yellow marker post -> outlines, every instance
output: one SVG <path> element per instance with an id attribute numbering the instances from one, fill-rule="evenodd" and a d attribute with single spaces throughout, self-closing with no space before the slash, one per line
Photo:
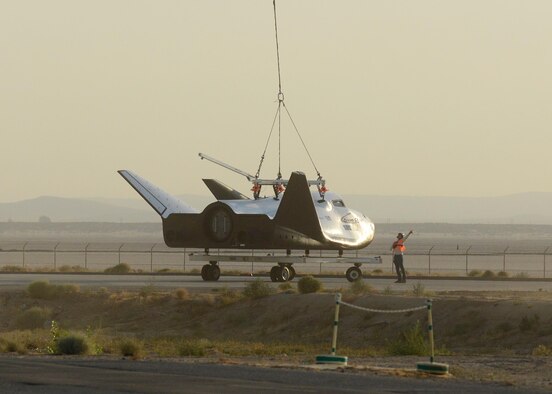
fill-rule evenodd
<path id="1" fill-rule="evenodd" d="M 433 331 L 432 308 L 432 300 L 428 299 L 426 302 L 428 313 L 428 331 L 430 346 L 430 363 L 417 363 L 417 371 L 426 373 L 444 375 L 448 374 L 449 370 L 449 365 L 441 363 L 434 363 L 434 336 Z"/>
<path id="2" fill-rule="evenodd" d="M 341 298 L 342 297 L 341 293 L 336 293 L 335 298 L 336 306 L 334 318 L 334 327 L 333 331 L 332 344 L 331 355 L 320 355 L 316 356 L 316 363 L 319 364 L 347 365 L 348 357 L 346 356 L 336 356 L 337 337 L 339 320 L 339 313 Z"/>
<path id="3" fill-rule="evenodd" d="M 334 355 L 336 354 L 337 334 L 338 330 L 339 317 L 339 313 L 341 297 L 342 297 L 341 293 L 336 293 L 335 299 L 336 303 L 335 313 L 334 318 L 334 325 L 332 343 L 332 349 L 331 354 Z"/>

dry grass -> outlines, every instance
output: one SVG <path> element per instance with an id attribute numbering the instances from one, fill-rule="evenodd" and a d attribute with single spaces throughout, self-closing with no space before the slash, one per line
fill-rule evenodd
<path id="1" fill-rule="evenodd" d="M 140 296 L 139 291 L 87 292 L 79 293 L 77 297 L 66 297 L 51 299 L 32 299 L 24 292 L 0 292 L 0 351 L 43 352 L 52 344 L 52 334 L 44 326 L 45 320 L 27 327 L 39 327 L 35 329 L 14 331 L 16 317 L 22 313 L 21 305 L 34 305 L 44 311 L 50 310 L 61 328 L 59 338 L 67 334 L 61 331 L 69 330 L 87 338 L 91 354 L 119 353 L 119 343 L 126 338 L 138 338 L 143 342 L 144 354 L 172 354 L 178 357 L 180 344 L 186 339 L 189 346 L 202 346 L 207 354 L 269 354 L 278 352 L 278 346 L 283 346 L 288 353 L 301 344 L 311 348 L 328 347 L 331 338 L 334 304 L 334 294 L 318 293 L 305 295 L 281 293 L 259 298 L 246 298 L 241 293 L 225 287 L 213 294 L 188 294 L 188 299 L 179 299 L 172 293 L 160 291 L 146 299 Z M 465 295 L 434 298 L 434 315 L 436 343 L 458 352 L 475 349 L 487 352 L 518 352 L 529 355 L 539 345 L 550 346 L 552 314 L 549 305 L 552 295 L 540 291 L 541 301 L 530 301 L 505 299 L 497 303 L 495 297 L 490 301 L 481 296 L 467 299 Z M 360 353 L 387 353 L 382 344 L 395 340 L 397 332 L 406 332 L 414 326 L 417 319 L 424 325 L 425 313 L 419 312 L 397 315 L 368 314 L 344 308 L 340 321 L 339 347 L 353 347 L 361 345 Z M 420 305 L 420 299 L 402 294 L 396 295 L 371 294 L 355 295 L 346 292 L 356 304 L 377 309 L 398 309 Z M 195 342 L 203 338 L 209 340 L 209 344 Z M 285 343 L 273 343 L 282 337 Z M 238 350 L 238 346 L 246 346 L 247 350 Z M 360 343 L 358 333 L 363 333 Z"/>
<path id="2" fill-rule="evenodd" d="M 21 266 L 9 265 L 4 265 L 0 270 L 0 271 L 5 272 L 27 272 L 27 269 Z"/>
<path id="3" fill-rule="evenodd" d="M 18 329 L 30 329 L 43 328 L 48 325 L 52 315 L 51 309 L 36 306 L 28 309 L 19 313 L 15 320 L 15 327 Z"/>
<path id="4" fill-rule="evenodd" d="M 363 280 L 364 279 L 360 279 L 351 283 L 348 290 L 351 294 L 355 295 L 359 295 L 370 294 L 375 293 L 375 289 L 368 283 Z"/>
<path id="5" fill-rule="evenodd" d="M 64 265 L 58 268 L 59 273 L 60 272 L 88 272 L 88 269 L 79 265 L 75 265 L 71 266 L 67 265 Z"/>
<path id="6" fill-rule="evenodd" d="M 45 329 L 37 329 L 33 330 L 20 330 L 4 332 L 0 333 L 0 344 L 5 344 L 1 347 L 4 352 L 16 352 L 20 353 L 35 352 L 47 353 L 47 348 L 50 342 L 49 330 Z"/>

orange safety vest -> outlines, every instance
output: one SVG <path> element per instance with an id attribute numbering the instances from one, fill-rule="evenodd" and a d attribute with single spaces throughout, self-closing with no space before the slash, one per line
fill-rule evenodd
<path id="1" fill-rule="evenodd" d="M 406 248 L 404 245 L 404 241 L 405 240 L 401 239 L 396 241 L 393 243 L 393 249 L 396 253 L 397 252 L 403 253 L 406 249 Z"/>

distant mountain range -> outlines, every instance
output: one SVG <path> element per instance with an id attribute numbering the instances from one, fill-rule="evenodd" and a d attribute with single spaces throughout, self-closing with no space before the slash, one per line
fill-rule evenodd
<path id="1" fill-rule="evenodd" d="M 381 223 L 394 222 L 475 223 L 510 224 L 552 224 L 552 193 L 521 193 L 496 197 L 423 197 L 401 196 L 374 196 L 352 195 L 347 197 L 346 202 L 353 207 L 358 207 L 375 221 Z"/>
<path id="2" fill-rule="evenodd" d="M 377 223 L 485 223 L 508 224 L 552 224 L 552 193 L 522 193 L 507 196 L 480 198 L 458 197 L 425 197 L 354 195 L 343 196 L 347 205 L 360 210 Z M 0 203 L 0 221 L 29 222 L 37 222 L 42 215 L 54 222 L 158 222 L 160 217 L 141 199 L 112 199 L 104 198 L 82 199 L 44 196 L 33 199 L 8 203 Z M 210 196 L 183 195 L 178 197 L 200 210 L 214 200 Z"/>

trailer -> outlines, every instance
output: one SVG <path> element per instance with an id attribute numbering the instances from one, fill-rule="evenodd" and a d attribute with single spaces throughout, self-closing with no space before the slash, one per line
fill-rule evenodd
<path id="1" fill-rule="evenodd" d="M 191 262 L 206 262 L 201 271 L 202 279 L 206 281 L 217 281 L 220 276 L 220 272 L 219 262 L 226 262 L 261 263 L 277 263 L 270 269 L 270 277 L 273 282 L 285 282 L 293 280 L 296 274 L 293 264 L 316 263 L 350 264 L 352 266 L 347 269 L 345 273 L 345 277 L 349 282 L 353 282 L 362 278 L 362 273 L 361 266 L 364 264 L 382 264 L 382 260 L 381 256 L 366 257 L 313 257 L 306 255 L 297 256 L 289 255 L 282 256 L 271 254 L 254 256 L 252 255 L 236 255 L 220 254 L 198 253 L 190 253 L 189 258 Z"/>

